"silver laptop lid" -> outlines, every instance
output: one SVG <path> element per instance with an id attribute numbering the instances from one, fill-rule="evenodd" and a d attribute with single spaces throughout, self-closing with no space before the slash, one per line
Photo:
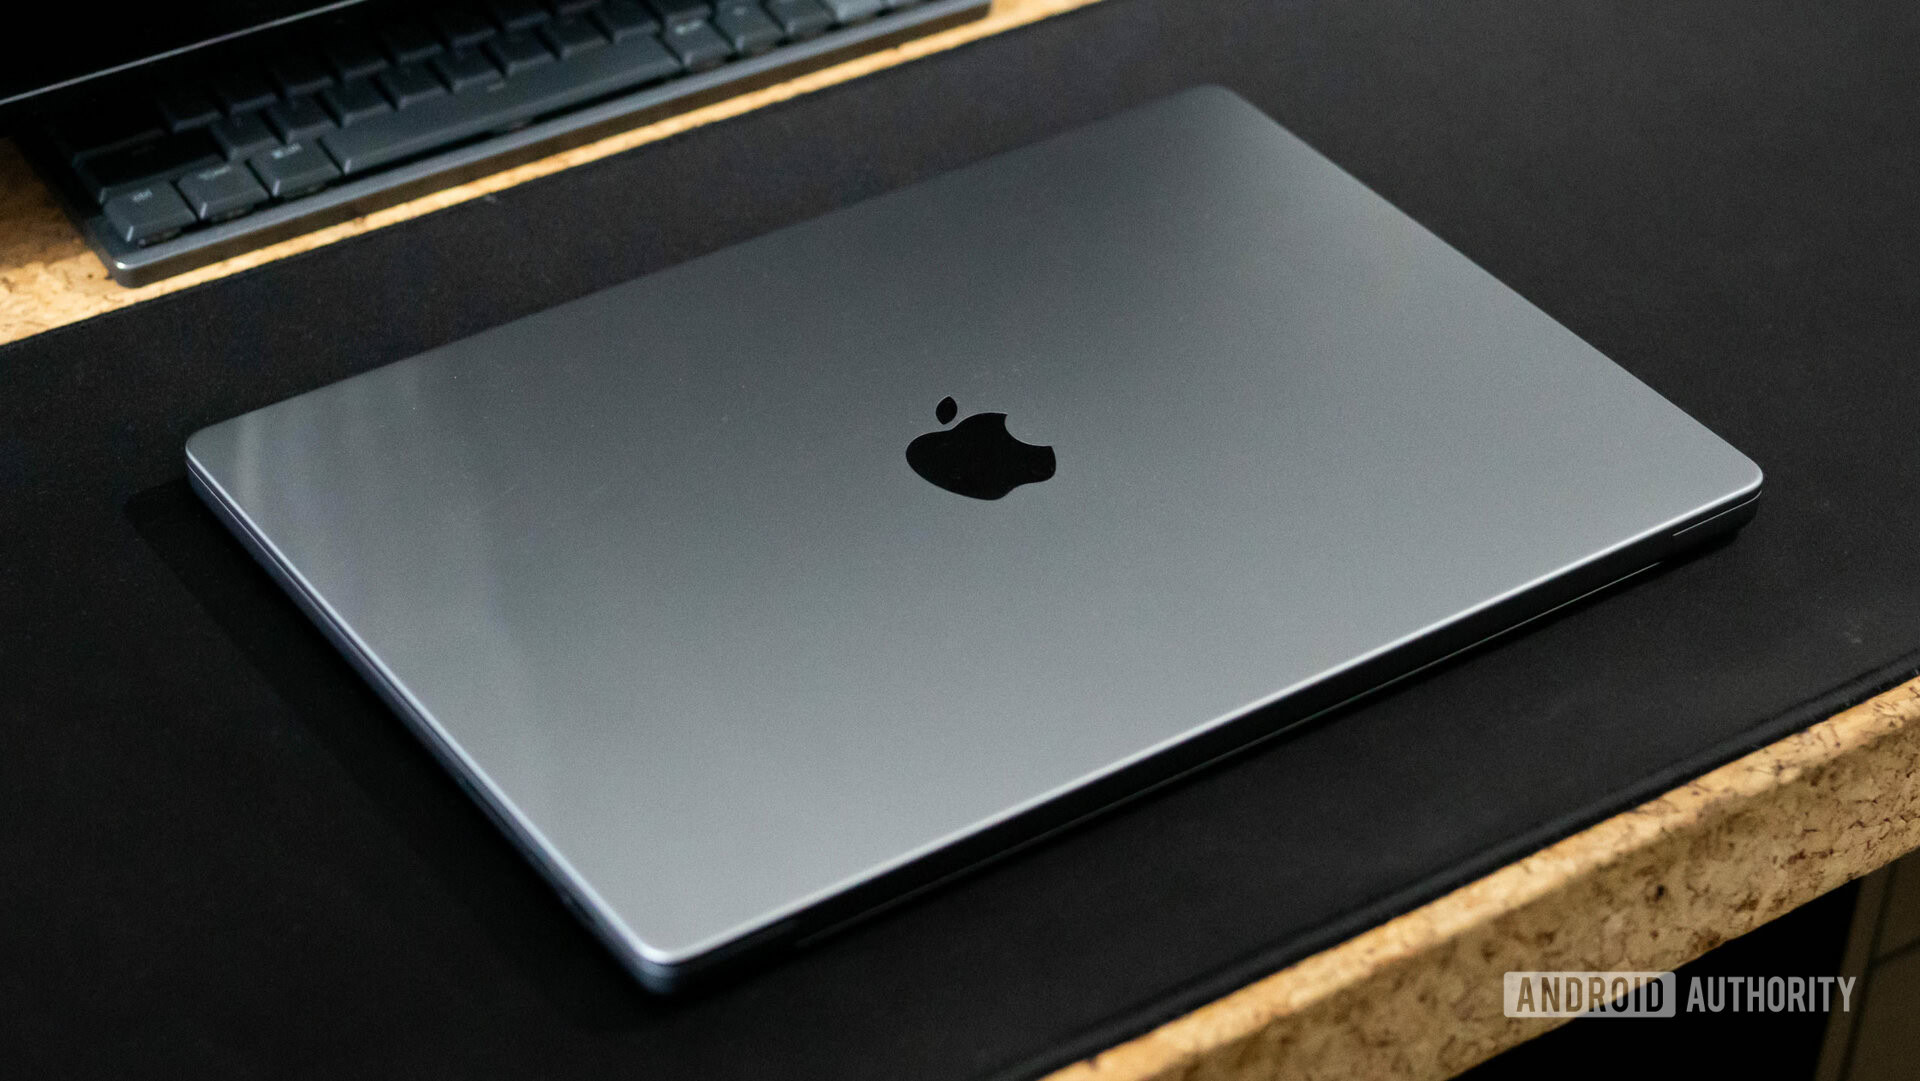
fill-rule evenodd
<path id="1" fill-rule="evenodd" d="M 663 972 L 1199 732 L 1758 490 L 1755 465 L 1237 97 L 1204 88 L 505 326 L 204 430 L 188 446 L 201 482 L 640 964 Z M 1011 448 L 994 469 L 968 465 L 999 433 L 984 412 L 1051 458 Z M 972 450 L 933 445 L 910 464 L 910 442 L 971 424 Z M 1029 480 L 992 501 L 944 490 L 921 474 L 961 488 Z"/>

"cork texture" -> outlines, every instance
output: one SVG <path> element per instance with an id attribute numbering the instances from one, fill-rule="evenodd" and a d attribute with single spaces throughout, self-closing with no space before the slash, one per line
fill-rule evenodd
<path id="1" fill-rule="evenodd" d="M 115 284 L 10 141 L 0 140 L 0 345 L 412 218 L 600 158 L 1095 2 L 1091 0 L 996 0 L 986 17 L 638 128 L 141 287 L 129 288 Z"/>
<path id="2" fill-rule="evenodd" d="M 1501 974 L 1514 969 L 1669 969 L 1920 846 L 1920 679 L 1717 770 L 1111 1050 L 1055 1073 L 1049 1081 L 1220 1081 L 1261 1078 L 1445 1078 L 1551 1027 L 1556 1022 L 1508 1020 L 1501 1013 Z M 0 139 L 0 343 L 10 342 L 404 220 L 1096 1 L 1092 0 L 997 0 L 986 18 L 423 197 L 134 290 L 114 284 L 11 144 Z"/>
<path id="3" fill-rule="evenodd" d="M 1252 1079 L 1447 1078 L 1562 1022 L 1504 1018 L 1501 975 L 1508 970 L 1668 970 L 1920 846 L 1920 680 L 1914 680 L 1534 854 L 1465 887 L 1094 1057 L 1056 1072 L 1047 1081 L 1248 1081 Z"/>

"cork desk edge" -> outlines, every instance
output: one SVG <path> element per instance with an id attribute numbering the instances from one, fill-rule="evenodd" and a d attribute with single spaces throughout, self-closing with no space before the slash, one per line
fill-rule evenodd
<path id="1" fill-rule="evenodd" d="M 1434 1079 L 1450 1077 L 1559 1023 L 1503 1017 L 1500 976 L 1507 970 L 1668 970 L 1920 846 L 1920 679 L 1915 679 L 1529 856 L 1096 1056 L 1055 1072 L 1047 1081 L 1154 1081 L 1293 1077 Z M 115 285 L 8 142 L 0 141 L 0 345 L 376 229 L 865 74 L 1090 4 L 1097 0 L 997 0 L 987 17 L 133 290 Z"/>

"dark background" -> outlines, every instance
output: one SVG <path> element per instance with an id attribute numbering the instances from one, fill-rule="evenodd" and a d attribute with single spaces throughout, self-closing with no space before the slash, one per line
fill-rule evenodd
<path id="1" fill-rule="evenodd" d="M 145 0 L 92 0 L 87 4 L 24 3 L 16 5 L 22 17 L 31 9 L 31 27 L 0 36 L 0 133 L 41 109 L 83 108 L 116 95 L 138 95 L 153 82 L 195 67 L 215 65 L 235 53 L 217 42 L 244 37 L 246 49 L 267 49 L 303 39 L 309 43 L 331 26 L 393 10 L 429 11 L 439 5 L 431 0 L 357 0 L 345 8 L 323 11 L 339 0 L 192 0 L 186 3 Z M 175 50 L 189 50 L 189 56 L 168 56 Z M 293 20 L 293 26 L 274 26 L 278 20 Z M 137 66 L 129 72 L 113 70 L 129 64 Z M 83 79 L 84 88 L 65 85 Z"/>
<path id="2" fill-rule="evenodd" d="M 1910 5 L 1719 0 L 1548 5 L 1484 0 L 1105 0 L 1091 8 L 0 350 L 0 1059 L 21 1076 L 347 1077 L 996 1078 L 1028 1076 L 1131 1035 L 1914 673 L 1920 628 L 1920 501 L 1915 495 L 1920 193 L 1914 119 L 1920 112 L 1920 19 Z M 186 493 L 179 447 L 196 427 L 1203 81 L 1243 94 L 1756 459 L 1769 474 L 1761 515 L 1736 541 L 892 911 L 703 998 L 661 1003 L 632 986 L 382 707 Z"/>

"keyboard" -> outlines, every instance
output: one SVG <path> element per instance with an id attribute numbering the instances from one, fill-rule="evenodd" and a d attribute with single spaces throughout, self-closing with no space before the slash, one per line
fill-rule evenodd
<path id="1" fill-rule="evenodd" d="M 118 283 L 140 285 L 385 206 L 983 15 L 987 0 L 477 0 L 418 14 L 357 22 L 338 20 L 267 55 L 245 57 L 198 76 L 182 76 L 132 100 L 49 120 L 21 140 L 26 155 L 49 182 Z"/>

